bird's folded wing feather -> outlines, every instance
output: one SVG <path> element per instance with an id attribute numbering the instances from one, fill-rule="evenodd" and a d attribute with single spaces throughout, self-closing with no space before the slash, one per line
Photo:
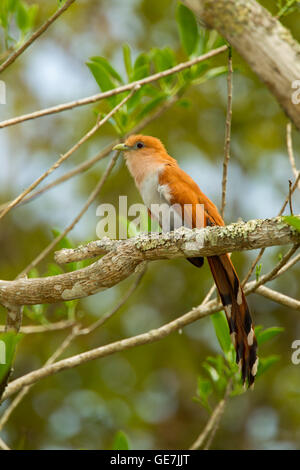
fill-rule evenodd
<path id="1" fill-rule="evenodd" d="M 192 228 L 200 228 L 197 215 L 197 206 L 203 208 L 204 212 L 204 226 L 209 225 L 220 225 L 224 226 L 224 222 L 216 207 L 212 202 L 200 189 L 191 177 L 187 174 L 176 164 L 166 164 L 163 171 L 160 173 L 159 180 L 160 189 L 161 193 L 170 205 L 177 205 L 181 207 L 182 215 L 184 211 L 186 225 Z"/>

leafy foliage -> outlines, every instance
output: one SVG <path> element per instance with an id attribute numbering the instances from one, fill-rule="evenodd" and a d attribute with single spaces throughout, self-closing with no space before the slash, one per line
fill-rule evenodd
<path id="1" fill-rule="evenodd" d="M 293 227 L 298 231 L 300 232 L 300 218 L 296 216 L 285 216 L 284 219 L 285 222 L 289 225 Z"/>
<path id="2" fill-rule="evenodd" d="M 295 0 L 277 0 L 277 5 L 278 11 L 276 15 L 277 19 L 288 15 L 292 13 L 300 10 L 300 5 L 299 1 Z"/>
<path id="3" fill-rule="evenodd" d="M 211 356 L 207 357 L 202 366 L 205 372 L 198 377 L 197 386 L 197 395 L 194 399 L 210 412 L 212 411 L 211 399 L 218 400 L 223 398 L 230 380 L 231 386 L 231 396 L 242 394 L 245 390 L 241 383 L 241 376 L 235 358 L 236 356 L 234 347 L 230 340 L 228 324 L 224 312 L 216 312 L 211 318 L 217 338 L 224 355 Z M 280 334 L 284 329 L 280 327 L 272 327 L 264 330 L 262 326 L 255 327 L 255 332 L 259 346 L 265 343 Z M 260 354 L 258 369 L 256 378 L 262 376 L 271 367 L 280 360 L 280 356 L 276 355 L 272 355 L 262 358 Z"/>
<path id="4" fill-rule="evenodd" d="M 196 20 L 191 10 L 182 4 L 180 2 L 177 7 L 176 17 L 179 28 L 179 30 L 181 41 L 187 55 L 190 56 L 192 55 L 196 48 L 199 36 L 198 33 L 198 28 Z"/>
<path id="5" fill-rule="evenodd" d="M 256 281 L 258 281 L 261 273 L 262 268 L 262 264 L 260 263 L 261 264 L 257 264 L 256 267 Z"/>
<path id="6" fill-rule="evenodd" d="M 118 431 L 115 436 L 114 439 L 113 443 L 112 450 L 130 450 L 130 445 L 129 440 L 126 434 L 122 431 Z"/>
<path id="7" fill-rule="evenodd" d="M 113 117 L 110 122 L 119 136 L 123 136 L 145 117 L 176 95 L 180 97 L 190 85 L 200 84 L 227 72 L 227 67 L 223 66 L 208 69 L 208 63 L 202 62 L 188 69 L 176 74 L 163 77 L 157 82 L 143 85 Z M 169 47 L 153 48 L 149 51 L 140 53 L 133 62 L 132 51 L 128 44 L 123 44 L 123 60 L 126 73 L 126 81 L 106 58 L 98 56 L 91 57 L 87 64 L 101 91 L 105 92 L 125 84 L 141 80 L 151 73 L 160 73 L 177 65 L 176 53 Z M 188 58 L 202 54 L 225 42 L 214 32 L 209 32 L 199 29 L 193 13 L 180 3 L 177 8 L 176 18 L 182 47 Z M 123 98 L 123 93 L 107 98 L 108 111 L 117 105 Z"/>
<path id="8" fill-rule="evenodd" d="M 0 334 L 0 391 L 5 384 L 13 364 L 17 344 L 23 335 L 21 334 L 17 334 L 14 332 L 8 332 Z"/>
<path id="9" fill-rule="evenodd" d="M 3 27 L 5 44 L 6 49 L 17 48 L 24 40 L 29 32 L 33 29 L 38 10 L 38 4 L 29 4 L 23 0 L 1 0 L 0 5 L 0 26 Z M 14 28 L 14 24 L 16 26 L 19 32 L 19 37 L 14 37 L 11 32 Z"/>

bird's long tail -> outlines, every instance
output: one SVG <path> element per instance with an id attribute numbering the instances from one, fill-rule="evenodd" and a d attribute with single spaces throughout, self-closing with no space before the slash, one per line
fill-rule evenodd
<path id="1" fill-rule="evenodd" d="M 208 257 L 208 262 L 218 290 L 225 312 L 229 326 L 231 338 L 236 350 L 236 361 L 241 369 L 243 384 L 247 381 L 249 386 L 253 385 L 257 370 L 258 360 L 256 352 L 257 350 L 257 341 L 254 332 L 251 315 L 239 280 L 234 267 L 228 254 Z"/>

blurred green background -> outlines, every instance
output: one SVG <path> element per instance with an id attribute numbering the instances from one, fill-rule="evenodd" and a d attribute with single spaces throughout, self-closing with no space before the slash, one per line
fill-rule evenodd
<path id="1" fill-rule="evenodd" d="M 205 358 L 220 351 L 210 319 L 205 318 L 158 342 L 104 358 L 43 380 L 34 387 L 16 410 L 0 435 L 13 448 L 38 449 L 111 449 L 115 433 L 121 429 L 128 435 L 133 449 L 187 449 L 202 430 L 209 416 L 207 411 L 193 400 L 202 363 Z M 103 55 L 126 77 L 121 53 L 124 42 L 131 46 L 134 58 L 140 53 L 154 47 L 170 46 L 176 53 L 178 61 L 186 59 L 180 43 L 175 17 L 176 1 L 168 0 L 79 0 L 0 77 L 7 85 L 7 105 L 0 105 L 0 120 L 99 92 L 99 88 L 85 63 L 90 56 Z M 234 74 L 232 136 L 225 222 L 277 216 L 288 191 L 288 180 L 293 178 L 286 150 L 285 131 L 287 120 L 274 98 L 239 56 L 233 51 Z M 290 310 L 254 294 L 248 298 L 255 323 L 265 326 L 281 326 L 286 328 L 282 334 L 261 349 L 264 354 L 280 354 L 281 360 L 259 380 L 253 393 L 249 392 L 230 400 L 212 448 L 221 449 L 300 449 L 300 367 L 291 363 L 291 343 L 300 337 L 299 312 Z M 190 88 L 185 97 L 188 101 L 185 106 L 176 105 L 142 132 L 161 138 L 170 153 L 216 204 L 220 207 L 223 152 L 227 95 L 226 74 L 203 84 Z M 68 356 L 157 327 L 187 312 L 202 301 L 212 283 L 208 266 L 199 270 L 183 260 L 152 262 L 141 284 L 126 304 L 107 324 L 89 336 L 77 339 L 63 356 Z M 15 209 L 0 222 L 0 279 L 13 279 L 53 239 L 52 228 L 63 230 L 79 211 L 107 165 L 107 158 L 86 172 L 53 189 L 30 203 Z M 0 130 L 0 204 L 16 196 L 65 152 L 95 123 L 94 104 Z M 122 159 L 118 163 L 95 203 L 72 232 L 70 238 L 75 245 L 96 238 L 96 206 L 102 202 L 116 203 L 119 195 L 128 195 L 130 203 L 141 201 Z M 13 378 L 42 366 L 67 335 L 67 331 L 25 336 L 19 345 Z M 110 310 L 134 281 L 128 279 L 119 285 L 80 302 L 77 308 L 81 323 L 87 325 Z M 112 126 L 108 123 L 50 177 L 49 182 L 94 155 L 117 136 Z M 269 285 L 288 295 L 299 299 L 299 266 L 294 268 Z M 233 260 L 242 279 L 257 252 L 233 253 Z M 262 272 L 268 271 L 288 247 L 267 249 L 262 262 Z M 51 15 L 58 3 L 54 0 L 34 1 L 39 5 L 37 25 Z M 299 12 L 282 19 L 296 39 L 300 39 Z M 48 306 L 47 317 L 50 322 L 66 317 L 66 308 L 62 305 L 58 309 Z M 293 131 L 294 149 L 299 168 L 300 135 Z M 38 268 L 40 276 L 45 273 L 53 259 L 52 254 Z M 211 66 L 226 65 L 226 54 L 209 61 Z M 299 213 L 299 193 L 293 197 L 294 213 Z M 272 11 L 276 11 L 276 1 L 260 2 Z M 1 309 L 0 320 L 5 323 L 4 309 Z M 0 415 L 7 408 L 9 401 L 0 408 Z"/>

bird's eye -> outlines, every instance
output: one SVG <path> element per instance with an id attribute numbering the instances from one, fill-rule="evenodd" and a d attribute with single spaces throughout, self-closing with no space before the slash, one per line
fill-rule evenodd
<path id="1" fill-rule="evenodd" d="M 136 143 L 136 147 L 139 149 L 143 148 L 145 146 L 144 143 L 139 141 L 139 142 Z"/>

